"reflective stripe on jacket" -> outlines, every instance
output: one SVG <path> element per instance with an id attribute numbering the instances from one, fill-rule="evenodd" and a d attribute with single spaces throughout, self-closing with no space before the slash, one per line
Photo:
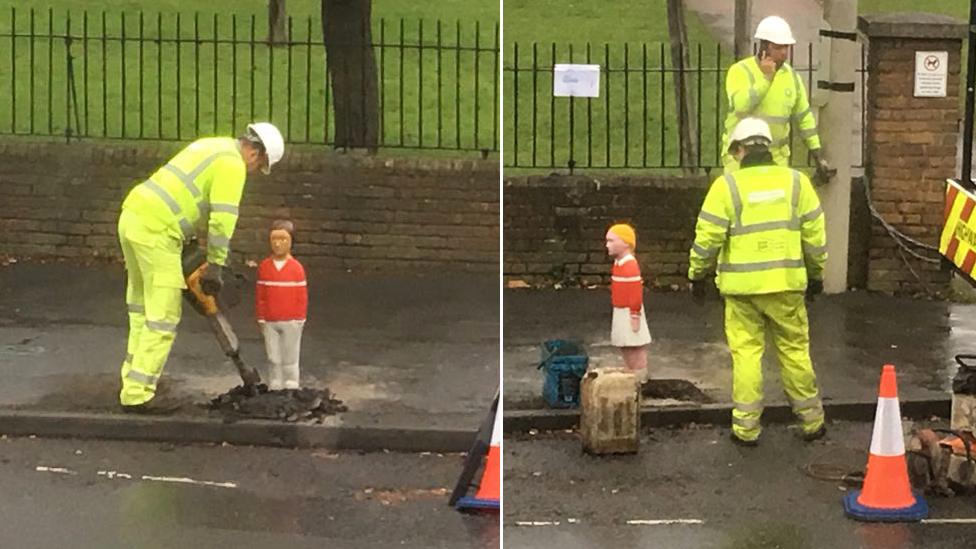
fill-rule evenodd
<path id="1" fill-rule="evenodd" d="M 769 124 L 773 140 L 770 148 L 775 157 L 789 161 L 789 136 L 791 121 L 798 136 L 803 139 L 808 149 L 819 149 L 821 145 L 817 131 L 817 125 L 809 104 L 807 93 L 801 77 L 788 63 L 784 63 L 775 74 L 771 83 L 764 75 L 755 56 L 751 56 L 732 65 L 727 72 L 726 87 L 728 110 L 723 137 L 723 154 L 727 154 L 731 131 L 740 120 L 747 117 L 761 118 Z"/>
<path id="2" fill-rule="evenodd" d="M 183 239 L 193 236 L 202 220 L 207 219 L 208 262 L 222 265 L 226 263 L 230 242 L 238 219 L 240 202 L 246 179 L 246 166 L 240 152 L 237 140 L 232 138 L 203 138 L 194 142 L 182 150 L 167 163 L 131 191 L 123 204 L 123 208 L 137 214 L 147 226 L 156 230 L 166 230 Z"/>
<path id="3" fill-rule="evenodd" d="M 761 165 L 741 169 L 731 174 L 724 174 L 713 182 L 703 204 L 696 226 L 696 237 L 690 255 L 689 279 L 700 280 L 713 266 L 718 272 L 717 285 L 724 295 L 752 295 L 805 290 L 809 278 L 822 279 L 824 266 L 827 258 L 825 220 L 819 199 L 807 176 L 798 171 L 774 165 Z"/>

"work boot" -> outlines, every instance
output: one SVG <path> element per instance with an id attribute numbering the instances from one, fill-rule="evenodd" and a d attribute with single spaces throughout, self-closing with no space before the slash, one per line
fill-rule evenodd
<path id="1" fill-rule="evenodd" d="M 172 415 L 182 407 L 178 402 L 161 400 L 157 398 L 138 405 L 122 405 L 121 407 L 124 413 L 144 415 Z"/>
<path id="2" fill-rule="evenodd" d="M 818 430 L 811 433 L 804 433 L 802 437 L 805 442 L 811 442 L 823 438 L 826 434 L 826 428 L 823 424 Z"/>
<path id="3" fill-rule="evenodd" d="M 758 439 L 752 440 L 745 440 L 738 437 L 734 432 L 730 432 L 730 438 L 733 443 L 739 446 L 746 447 L 757 447 L 759 443 Z"/>

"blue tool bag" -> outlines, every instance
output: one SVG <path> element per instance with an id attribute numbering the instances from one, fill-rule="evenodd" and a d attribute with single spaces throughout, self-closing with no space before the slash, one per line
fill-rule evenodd
<path id="1" fill-rule="evenodd" d="M 588 356 L 581 343 L 565 340 L 550 340 L 543 343 L 542 348 L 542 360 L 538 367 L 544 374 L 542 396 L 551 408 L 575 408 L 579 406 L 580 400 L 580 382 L 588 367 Z"/>

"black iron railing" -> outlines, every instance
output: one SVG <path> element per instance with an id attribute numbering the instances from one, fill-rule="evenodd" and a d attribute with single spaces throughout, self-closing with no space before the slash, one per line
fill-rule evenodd
<path id="1" fill-rule="evenodd" d="M 689 64 L 681 69 L 672 65 L 670 45 L 664 43 L 646 44 L 557 45 L 553 43 L 526 45 L 514 43 L 506 46 L 504 76 L 504 109 L 505 123 L 504 164 L 510 168 L 545 169 L 707 169 L 721 165 L 721 144 L 726 114 L 725 74 L 735 58 L 719 44 L 695 44 L 687 51 Z M 600 89 L 598 98 L 552 97 L 553 66 L 558 63 L 600 64 Z M 688 142 L 681 140 L 674 79 L 679 73 L 684 76 L 686 94 L 690 97 L 691 113 L 688 123 L 697 145 L 687 154 Z M 811 97 L 817 81 L 815 51 L 812 43 L 795 47 L 806 54 L 806 60 L 793 66 L 801 75 Z M 792 163 L 801 166 L 810 164 L 801 139 L 791 134 Z M 866 57 L 862 51 L 858 79 L 863 107 L 866 79 Z"/>
<path id="2" fill-rule="evenodd" d="M 290 143 L 335 143 L 334 107 L 320 19 L 287 20 L 288 40 L 271 44 L 255 16 L 166 14 L 38 11 L 12 8 L 0 21 L 0 120 L 0 134 L 136 140 L 184 140 L 207 134 L 238 133 L 247 122 L 258 119 L 276 122 Z M 380 147 L 480 151 L 484 154 L 499 149 L 499 29 L 497 24 L 399 20 L 391 22 L 381 18 L 373 22 L 373 47 L 377 67 Z"/>

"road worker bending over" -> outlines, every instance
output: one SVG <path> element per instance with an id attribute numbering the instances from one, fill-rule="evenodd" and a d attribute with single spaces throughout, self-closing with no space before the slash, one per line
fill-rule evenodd
<path id="1" fill-rule="evenodd" d="M 277 128 L 269 123 L 252 123 L 242 138 L 219 137 L 198 139 L 174 156 L 169 162 L 131 190 L 123 204 L 118 226 L 119 237 L 127 273 L 126 299 L 129 321 L 127 353 L 121 369 L 122 386 L 120 400 L 124 410 L 132 412 L 162 411 L 161 406 L 149 407 L 174 340 L 181 315 L 181 292 L 186 287 L 181 262 L 183 242 L 194 237 L 199 225 L 206 225 L 207 255 L 208 266 L 201 279 L 202 291 L 209 295 L 217 295 L 222 285 L 222 267 L 226 264 L 247 174 L 260 171 L 268 175 L 271 167 L 283 157 L 284 140 Z"/>

